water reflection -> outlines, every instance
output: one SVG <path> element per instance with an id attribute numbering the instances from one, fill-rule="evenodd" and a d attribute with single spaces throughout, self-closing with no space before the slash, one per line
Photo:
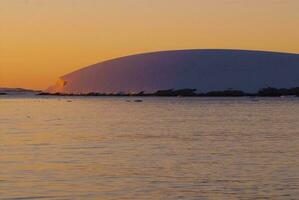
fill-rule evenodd
<path id="1" fill-rule="evenodd" d="M 247 99 L 163 98 L 146 98 L 138 103 L 122 98 L 0 98 L 0 137 L 1 141 L 0 152 L 0 194 L 2 199 L 296 199 L 299 195 L 299 101 L 295 99 L 265 99 L 258 101 Z"/>

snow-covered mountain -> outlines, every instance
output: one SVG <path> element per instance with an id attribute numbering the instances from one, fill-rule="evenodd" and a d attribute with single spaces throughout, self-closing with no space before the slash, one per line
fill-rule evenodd
<path id="1" fill-rule="evenodd" d="M 258 51 L 236 50 L 179 50 L 177 51 L 167 51 L 141 54 L 118 58 L 86 67 L 61 77 L 55 85 L 48 88 L 47 92 L 76 93 L 87 93 L 91 92 L 110 93 L 134 93 L 142 91 L 149 92 L 153 92 L 158 90 L 173 89 L 194 88 L 201 92 L 205 92 L 214 90 L 237 89 L 249 92 L 255 92 L 261 88 L 270 87 L 284 88 L 299 87 L 299 54 L 294 54 Z"/>

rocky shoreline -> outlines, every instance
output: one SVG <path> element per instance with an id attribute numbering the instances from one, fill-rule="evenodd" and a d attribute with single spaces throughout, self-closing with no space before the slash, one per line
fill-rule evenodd
<path id="1" fill-rule="evenodd" d="M 112 94 L 102 93 L 93 93 L 95 92 L 89 93 L 76 94 L 66 93 L 52 93 L 42 92 L 36 95 L 43 96 L 117 96 L 121 97 L 121 96 L 125 97 L 129 96 L 142 97 L 273 97 L 294 96 L 299 97 L 299 87 L 291 88 L 288 89 L 284 88 L 279 89 L 271 87 L 267 87 L 269 88 L 264 88 L 260 90 L 256 93 L 249 93 L 239 90 L 235 90 L 231 89 L 220 91 L 212 91 L 205 93 L 198 93 L 196 89 L 187 89 L 175 90 L 171 89 L 167 90 L 160 90 L 156 92 L 152 93 L 146 93 L 142 92 L 136 93 L 129 93 L 131 94 L 123 93 Z"/>

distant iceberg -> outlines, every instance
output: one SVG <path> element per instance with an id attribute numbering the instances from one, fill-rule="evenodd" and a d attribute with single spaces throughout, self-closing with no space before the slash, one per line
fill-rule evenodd
<path id="1" fill-rule="evenodd" d="M 272 52 L 237 50 L 179 50 L 177 51 L 167 51 L 141 54 L 118 58 L 86 67 L 66 75 L 62 76 L 56 84 L 48 88 L 46 92 L 55 93 L 86 93 L 95 92 L 111 94 L 122 93 L 154 92 L 158 90 L 173 89 L 194 88 L 201 92 L 217 90 L 235 89 L 250 92 L 255 92 L 262 88 L 269 87 L 284 88 L 299 87 L 299 54 L 280 53 Z"/>

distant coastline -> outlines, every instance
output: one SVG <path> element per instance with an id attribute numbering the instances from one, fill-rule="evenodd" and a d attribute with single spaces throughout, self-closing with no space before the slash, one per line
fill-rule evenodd
<path id="1" fill-rule="evenodd" d="M 13 95 L 28 94 L 38 94 L 42 92 L 40 91 L 27 89 L 21 88 L 0 88 L 0 96 L 9 95 Z"/>
<path id="2" fill-rule="evenodd" d="M 43 96 L 84 96 L 88 97 L 89 96 L 110 96 L 127 97 L 131 96 L 136 97 L 273 97 L 294 96 L 299 97 L 299 87 L 289 88 L 280 88 L 280 89 L 272 87 L 268 87 L 262 89 L 255 93 L 249 93 L 239 90 L 230 89 L 221 91 L 212 91 L 204 93 L 197 92 L 197 89 L 188 89 L 190 88 L 177 90 L 172 89 L 164 90 L 159 90 L 153 93 L 144 93 L 143 91 L 138 93 L 124 93 L 120 92 L 115 94 L 113 93 L 108 94 L 106 93 L 97 93 L 93 92 L 89 93 L 82 93 L 78 94 L 70 93 L 53 93 L 41 92 L 36 95 Z"/>
<path id="3" fill-rule="evenodd" d="M 280 88 L 268 87 L 266 88 L 261 88 L 258 92 L 252 93 L 245 92 L 241 90 L 230 89 L 224 90 L 211 91 L 204 93 L 199 92 L 195 89 L 191 89 L 189 88 L 176 90 L 174 89 L 163 90 L 159 90 L 153 93 L 146 93 L 142 91 L 137 93 L 125 93 L 121 92 L 117 93 L 102 93 L 98 92 L 82 93 L 51 93 L 19 88 L 0 88 L 0 96 L 4 96 L 12 94 L 24 94 L 31 93 L 38 96 L 69 96 L 92 97 L 98 97 L 102 96 L 113 97 L 299 97 L 299 87 L 287 88 Z"/>

